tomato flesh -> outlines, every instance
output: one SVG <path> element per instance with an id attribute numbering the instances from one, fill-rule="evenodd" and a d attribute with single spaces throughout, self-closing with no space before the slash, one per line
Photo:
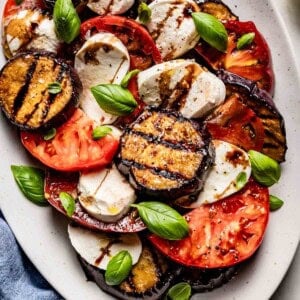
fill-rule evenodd
<path id="1" fill-rule="evenodd" d="M 86 116 L 82 110 L 77 109 L 73 115 L 68 121 L 58 128 L 55 137 L 51 140 L 45 141 L 42 134 L 31 132 L 21 131 L 21 140 L 26 149 L 35 157 L 48 167 L 58 170 L 65 171 L 77 171 L 89 169 L 97 167 L 103 167 L 111 162 L 118 148 L 119 141 L 115 137 L 108 135 L 98 140 L 93 140 L 92 135 L 94 124 L 93 120 Z"/>
<path id="2" fill-rule="evenodd" d="M 260 118 L 256 115 L 254 111 L 241 102 L 238 95 L 234 94 L 221 105 L 207 121 L 207 127 L 213 139 L 217 139 L 231 143 L 242 148 L 247 151 L 253 149 L 251 150 L 261 151 L 263 147 L 265 134 L 264 131 L 264 126 Z"/>
<path id="3" fill-rule="evenodd" d="M 4 17 L 8 17 L 9 16 L 17 13 L 18 11 L 28 9 L 34 9 L 38 8 L 43 9 L 45 8 L 45 6 L 42 0 L 26 0 L 22 1 L 22 3 L 18 5 L 15 0 L 7 0 L 7 1 L 4 8 L 3 15 Z"/>
<path id="4" fill-rule="evenodd" d="M 161 55 L 148 31 L 142 26 L 133 20 L 119 16 L 104 16 L 102 17 L 95 17 L 84 22 L 81 26 L 81 36 L 83 39 L 92 34 L 102 31 L 111 32 L 121 40 L 128 50 L 130 57 L 130 68 L 143 70 L 151 66 L 156 63 L 161 63 L 162 61 Z"/>
<path id="5" fill-rule="evenodd" d="M 259 87 L 273 94 L 274 86 L 274 76 L 271 63 L 271 57 L 269 48 L 265 40 L 252 21 L 242 22 L 234 20 L 230 20 L 224 24 L 228 32 L 228 44 L 226 53 L 222 53 L 211 47 L 206 43 L 202 43 L 196 46 L 196 51 L 207 61 L 210 66 L 216 70 L 219 69 L 225 69 L 240 76 L 253 81 L 257 83 Z M 243 35 L 251 32 L 255 33 L 255 38 L 251 44 L 239 50 L 237 48 L 237 40 Z"/>
<path id="6" fill-rule="evenodd" d="M 229 197 L 212 204 L 202 206 L 193 210 L 185 216 L 189 226 L 189 236 L 179 241 L 171 241 L 165 240 L 155 235 L 151 235 L 149 239 L 161 252 L 177 262 L 184 265 L 201 268 L 219 268 L 232 266 L 243 261 L 251 256 L 257 249 L 261 243 L 263 238 L 268 220 L 269 212 L 269 196 L 268 189 L 260 185 L 251 179 L 245 187 L 239 192 Z"/>

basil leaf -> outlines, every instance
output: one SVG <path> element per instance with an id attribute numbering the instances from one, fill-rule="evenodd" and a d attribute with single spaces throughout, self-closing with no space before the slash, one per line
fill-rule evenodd
<path id="1" fill-rule="evenodd" d="M 222 52 L 226 52 L 227 48 L 228 40 L 228 35 L 226 30 L 224 26 L 217 18 L 212 15 L 206 13 L 200 12 L 191 13 L 197 30 L 200 35 L 200 37 L 213 47 Z"/>
<path id="2" fill-rule="evenodd" d="M 170 288 L 170 289 L 167 294 L 167 299 L 176 300 L 189 300 L 191 296 L 191 287 L 188 283 L 182 282 L 180 283 L 179 283 Z"/>
<path id="3" fill-rule="evenodd" d="M 243 188 L 247 182 L 247 174 L 245 172 L 241 172 L 237 175 L 236 180 L 236 186 L 238 189 L 239 190 Z"/>
<path id="4" fill-rule="evenodd" d="M 259 152 L 252 150 L 251 149 L 248 153 L 250 159 L 252 171 L 252 174 L 256 181 L 268 187 L 271 186 L 279 181 L 281 174 L 281 169 L 279 164 L 273 159 Z"/>
<path id="5" fill-rule="evenodd" d="M 74 213 L 75 209 L 75 198 L 74 200 L 73 196 L 66 192 L 60 192 L 59 196 L 61 203 L 67 214 L 67 216 L 71 217 Z"/>
<path id="6" fill-rule="evenodd" d="M 138 18 L 140 22 L 144 24 L 148 23 L 151 18 L 152 12 L 148 5 L 144 2 L 141 2 L 139 6 L 138 7 Z"/>
<path id="7" fill-rule="evenodd" d="M 132 268 L 132 258 L 128 251 L 123 250 L 119 252 L 119 253 L 112 257 L 107 266 L 107 268 L 105 274 L 105 280 L 108 285 L 119 285 L 123 280 L 127 278 Z"/>
<path id="8" fill-rule="evenodd" d="M 55 27 L 56 33 L 59 39 L 63 40 L 67 43 L 71 43 L 79 34 L 80 30 L 81 21 L 71 0 L 56 0 L 54 7 L 53 16 Z"/>
<path id="9" fill-rule="evenodd" d="M 56 134 L 56 129 L 54 128 L 49 129 L 44 135 L 43 138 L 45 141 L 48 141 L 54 138 Z"/>
<path id="10" fill-rule="evenodd" d="M 15 3 L 18 5 L 23 4 L 21 3 L 25 0 L 15 0 Z"/>
<path id="11" fill-rule="evenodd" d="M 91 88 L 91 91 L 100 107 L 106 112 L 113 115 L 122 116 L 130 114 L 137 107 L 137 103 L 132 95 L 128 89 L 125 89 L 119 85 L 115 84 L 101 84 Z"/>
<path id="12" fill-rule="evenodd" d="M 42 206 L 49 205 L 44 195 L 44 171 L 38 168 L 27 166 L 20 166 L 12 165 L 11 168 L 14 178 L 18 185 L 20 189 L 27 199 L 36 204 Z"/>
<path id="13" fill-rule="evenodd" d="M 126 88 L 127 88 L 128 85 L 130 80 L 140 72 L 140 70 L 136 69 L 135 69 L 131 71 L 126 74 L 125 76 L 122 80 L 121 85 L 120 83 L 121 87 Z"/>
<path id="14" fill-rule="evenodd" d="M 175 210 L 169 206 L 165 204 L 158 202 L 142 202 L 138 204 L 132 204 L 131 206 L 137 208 L 140 216 L 143 221 L 151 232 L 163 238 L 170 240 L 179 240 L 183 238 L 188 235 L 189 231 L 189 227 L 187 221 Z"/>
<path id="15" fill-rule="evenodd" d="M 57 94 L 61 92 L 62 90 L 61 84 L 58 82 L 54 82 L 49 84 L 48 85 L 48 92 L 51 94 Z"/>
<path id="16" fill-rule="evenodd" d="M 252 43 L 255 37 L 255 33 L 254 32 L 250 32 L 250 33 L 245 34 L 240 37 L 237 42 L 237 49 L 240 50 L 244 48 Z"/>
<path id="17" fill-rule="evenodd" d="M 283 200 L 282 200 L 275 196 L 271 195 L 270 196 L 270 210 L 273 211 L 277 210 L 277 209 L 281 208 L 284 203 Z"/>
<path id="18" fill-rule="evenodd" d="M 110 133 L 112 132 L 112 128 L 111 128 L 107 126 L 99 126 L 95 128 L 92 133 L 92 136 L 94 140 L 97 140 L 104 137 Z"/>

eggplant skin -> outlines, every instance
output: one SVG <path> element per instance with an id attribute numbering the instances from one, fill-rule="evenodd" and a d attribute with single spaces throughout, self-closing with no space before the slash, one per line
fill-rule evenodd
<path id="1" fill-rule="evenodd" d="M 136 121 L 126 128 L 121 138 L 120 149 L 116 159 L 116 163 L 120 172 L 129 177 L 129 181 L 139 194 L 166 198 L 170 200 L 175 199 L 181 196 L 193 193 L 201 189 L 208 171 L 214 160 L 214 149 L 211 143 L 211 138 L 205 126 L 185 118 L 178 112 L 171 110 L 167 110 L 147 109 L 140 115 Z"/>
<path id="2" fill-rule="evenodd" d="M 62 59 L 55 58 L 54 54 L 46 52 L 29 52 L 16 55 L 6 63 L 0 72 L 0 106 L 7 118 L 15 125 L 24 130 L 30 130 L 45 129 L 58 126 L 67 120 L 73 113 L 79 102 L 79 96 L 82 90 L 82 84 L 77 74 L 73 68 Z M 48 85 L 55 82 L 59 82 L 61 86 L 61 92 L 54 94 L 49 93 Z"/>
<path id="3" fill-rule="evenodd" d="M 228 97 L 229 96 L 235 93 L 239 94 L 242 102 L 252 109 L 261 120 L 263 124 L 265 133 L 265 137 L 262 152 L 268 156 L 279 162 L 284 162 L 287 149 L 286 133 L 284 120 L 277 108 L 270 94 L 264 90 L 259 88 L 254 82 L 241 77 L 237 75 L 224 70 L 218 70 L 217 75 L 225 84 Z"/>

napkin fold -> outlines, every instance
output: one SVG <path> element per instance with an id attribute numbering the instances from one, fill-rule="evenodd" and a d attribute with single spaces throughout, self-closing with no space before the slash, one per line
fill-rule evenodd
<path id="1" fill-rule="evenodd" d="M 0 300 L 53 300 L 64 299 L 56 292 L 52 288 L 36 269 L 19 247 L 10 228 L 7 223 L 6 223 L 0 209 Z"/>

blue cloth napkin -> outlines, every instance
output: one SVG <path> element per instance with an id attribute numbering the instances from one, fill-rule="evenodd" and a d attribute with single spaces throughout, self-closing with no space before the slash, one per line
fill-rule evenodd
<path id="1" fill-rule="evenodd" d="M 11 230 L 5 221 L 0 209 L 0 300 L 53 300 L 64 299 L 58 295 L 36 269 L 19 247 L 15 239 Z"/>

